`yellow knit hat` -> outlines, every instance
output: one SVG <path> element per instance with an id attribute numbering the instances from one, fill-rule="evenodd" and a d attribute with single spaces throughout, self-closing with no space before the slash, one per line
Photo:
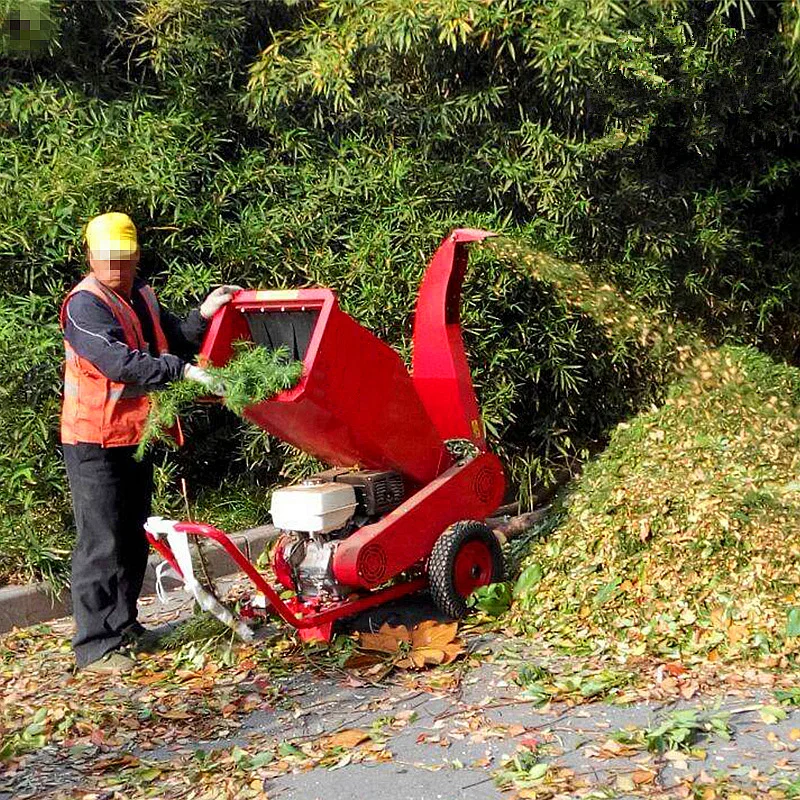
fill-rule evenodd
<path id="1" fill-rule="evenodd" d="M 93 256 L 107 260 L 128 258 L 138 251 L 137 234 L 135 226 L 129 216 L 123 213 L 111 212 L 94 217 L 86 226 L 85 235 L 88 247 Z"/>

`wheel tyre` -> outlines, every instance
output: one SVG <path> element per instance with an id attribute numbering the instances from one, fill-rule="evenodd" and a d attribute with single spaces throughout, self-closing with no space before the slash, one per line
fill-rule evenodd
<path id="1" fill-rule="evenodd" d="M 449 528 L 437 539 L 428 562 L 428 577 L 433 601 L 442 612 L 452 618 L 459 619 L 466 614 L 468 597 L 477 587 L 501 581 L 504 574 L 503 556 L 499 542 L 490 528 L 482 522 L 467 520 L 456 523 Z"/>

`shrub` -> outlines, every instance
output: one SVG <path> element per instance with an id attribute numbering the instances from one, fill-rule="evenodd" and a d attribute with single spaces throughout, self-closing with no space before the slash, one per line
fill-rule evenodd
<path id="1" fill-rule="evenodd" d="M 144 272 L 169 306 L 182 311 L 219 281 L 269 288 L 325 284 L 337 290 L 345 309 L 408 357 L 413 299 L 426 260 L 446 231 L 461 224 L 496 229 L 539 251 L 581 262 L 599 285 L 610 279 L 660 318 L 690 320 L 710 336 L 758 344 L 787 359 L 796 356 L 799 304 L 795 249 L 799 164 L 790 148 L 798 128 L 797 61 L 800 20 L 797 4 L 612 2 L 597 0 L 399 3 L 179 0 L 77 3 L 52 2 L 54 26 L 49 51 L 0 55 L 0 278 L 9 325 L 25 339 L 31 320 L 53 319 L 61 297 L 83 271 L 80 229 L 94 213 L 116 208 L 130 212 L 142 234 Z M 653 354 L 542 279 L 488 250 L 476 253 L 463 300 L 465 336 L 492 441 L 507 461 L 515 490 L 527 503 L 537 484 L 600 446 L 612 425 L 657 397 L 674 353 L 671 344 Z M 298 475 L 313 467 L 307 459 L 248 432 L 222 410 L 197 409 L 186 420 L 191 445 L 161 468 L 161 509 L 174 502 L 170 476 L 185 476 L 199 508 L 247 507 L 261 514 L 263 494 L 279 475 Z M 27 414 L 10 404 L 0 410 L 5 452 L 3 518 L 8 526 L 30 491 L 53 500 L 47 523 L 32 519 L 30 530 L 66 539 L 56 520 L 69 515 L 54 435 L 57 400 L 54 393 Z M 40 355 L 50 391 L 57 390 L 58 333 L 49 327 L 52 349 Z M 16 332 L 0 346 L 12 386 L 27 373 L 29 359 L 5 352 Z M 37 465 L 35 491 L 13 476 L 16 460 Z"/>

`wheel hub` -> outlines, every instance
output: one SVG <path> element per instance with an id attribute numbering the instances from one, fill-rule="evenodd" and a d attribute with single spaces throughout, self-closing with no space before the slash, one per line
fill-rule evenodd
<path id="1" fill-rule="evenodd" d="M 463 597 L 468 597 L 476 588 L 491 583 L 492 567 L 492 555 L 489 549 L 483 542 L 477 541 L 466 542 L 456 556 L 453 570 L 455 589 Z"/>

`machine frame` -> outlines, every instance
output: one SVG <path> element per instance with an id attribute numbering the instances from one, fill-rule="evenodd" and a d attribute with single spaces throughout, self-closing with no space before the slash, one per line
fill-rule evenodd
<path id="1" fill-rule="evenodd" d="M 408 492 L 401 503 L 382 517 L 361 526 L 335 544 L 332 573 L 350 595 L 339 599 L 293 597 L 286 601 L 224 532 L 208 524 L 151 519 L 145 527 L 151 545 L 184 577 L 166 537 L 169 531 L 212 540 L 224 549 L 282 620 L 297 629 L 301 638 L 330 640 L 334 621 L 426 588 L 428 563 L 444 533 L 461 520 L 484 521 L 502 502 L 506 483 L 500 461 L 488 449 L 464 347 L 460 323 L 460 296 L 468 259 L 468 244 L 495 235 L 487 231 L 458 228 L 445 238 L 429 263 L 420 287 L 414 320 L 412 368 L 409 372 L 395 351 L 342 311 L 331 289 L 240 291 L 213 317 L 200 352 L 200 363 L 222 365 L 230 359 L 236 339 L 253 339 L 259 324 L 253 315 L 299 313 L 315 320 L 307 341 L 293 343 L 305 367 L 298 385 L 244 411 L 244 416 L 270 433 L 335 467 L 395 471 L 403 476 Z M 496 550 L 473 536 L 451 559 L 453 588 L 464 597 L 496 574 Z M 448 440 L 467 440 L 475 455 L 456 459 L 448 446 Z"/>

